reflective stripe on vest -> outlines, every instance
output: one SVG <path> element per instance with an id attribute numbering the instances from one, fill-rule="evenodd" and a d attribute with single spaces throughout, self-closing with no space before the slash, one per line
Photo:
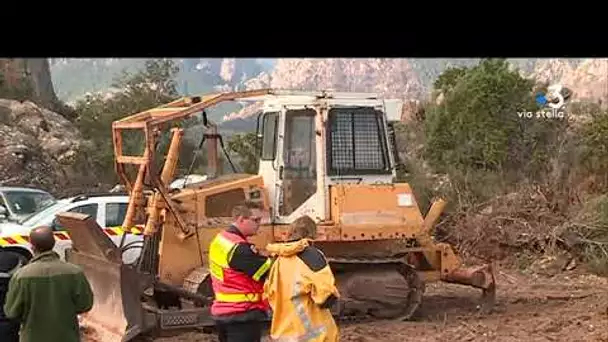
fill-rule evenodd
<path id="1" fill-rule="evenodd" d="M 210 272 L 213 277 L 221 281 L 225 280 L 224 279 L 224 269 L 229 268 L 229 262 L 231 259 L 235 249 L 237 245 L 237 243 L 231 241 L 226 238 L 221 234 L 218 234 L 211 244 L 209 252 L 210 252 Z"/>
<path id="2" fill-rule="evenodd" d="M 271 259 L 267 259 L 265 263 L 261 266 L 260 267 L 253 276 L 252 278 L 257 281 L 259 281 L 262 276 L 265 272 L 269 270 L 272 264 L 272 260 Z"/>
<path id="3" fill-rule="evenodd" d="M 233 303 L 242 302 L 257 302 L 262 299 L 262 295 L 258 293 L 245 293 L 247 294 L 239 293 L 216 293 L 215 296 L 218 301 Z"/>

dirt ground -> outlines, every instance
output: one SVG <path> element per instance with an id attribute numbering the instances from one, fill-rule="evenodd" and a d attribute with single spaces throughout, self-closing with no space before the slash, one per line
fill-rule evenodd
<path id="1" fill-rule="evenodd" d="M 493 312 L 486 315 L 478 314 L 476 301 L 480 295 L 480 291 L 457 285 L 438 283 L 428 285 L 424 303 L 417 318 L 409 322 L 398 322 L 388 321 L 341 325 L 341 341 L 363 342 L 380 341 L 394 342 L 411 341 L 594 341 L 608 341 L 608 279 L 586 274 L 578 270 L 570 271 L 553 276 L 544 276 L 512 270 L 500 269 L 497 273 L 497 302 Z M 154 342 L 218 341 L 216 336 L 200 332 L 183 334 L 179 336 L 159 338 Z"/>
<path id="2" fill-rule="evenodd" d="M 497 293 L 497 304 L 493 312 L 484 316 L 477 314 L 475 299 L 479 297 L 477 292 L 457 285 L 435 284 L 429 286 L 424 305 L 421 309 L 420 318 L 414 322 L 385 322 L 344 327 L 341 334 L 342 341 L 483 341 L 608 341 L 608 279 L 582 274 L 563 274 L 553 277 L 545 277 L 526 275 L 513 271 L 503 271 L 498 274 L 499 289 Z"/>

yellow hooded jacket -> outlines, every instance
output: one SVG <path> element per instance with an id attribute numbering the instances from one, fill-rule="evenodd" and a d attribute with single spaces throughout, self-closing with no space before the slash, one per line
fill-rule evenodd
<path id="1" fill-rule="evenodd" d="M 270 271 L 265 284 L 265 294 L 268 299 L 273 312 L 270 334 L 271 338 L 277 342 L 288 341 L 332 341 L 338 341 L 338 329 L 329 309 L 325 309 L 320 306 L 332 296 L 339 299 L 339 293 L 335 285 L 335 280 L 333 274 L 322 253 L 317 249 L 309 245 L 309 240 L 303 239 L 295 242 L 269 244 L 266 248 L 269 253 L 277 257 Z"/>

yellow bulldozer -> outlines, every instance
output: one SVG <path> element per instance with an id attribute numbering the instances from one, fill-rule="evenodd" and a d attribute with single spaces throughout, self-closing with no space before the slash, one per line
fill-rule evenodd
<path id="1" fill-rule="evenodd" d="M 409 184 L 395 181 L 398 157 L 392 125 L 401 118 L 402 101 L 394 99 L 383 99 L 374 94 L 325 91 L 299 91 L 263 89 L 185 97 L 167 104 L 128 116 L 113 123 L 115 169 L 131 197 L 122 229 L 138 228 L 143 231 L 142 240 L 125 246 L 113 244 L 93 219 L 83 214 L 63 213 L 57 215 L 74 243 L 67 259 L 82 266 L 93 287 L 95 303 L 86 320 L 111 341 L 129 341 L 138 336 L 163 334 L 213 326 L 208 310 L 213 297 L 208 270 L 207 255 L 211 238 L 231 224 L 231 207 L 245 200 L 260 202 L 267 211 L 258 235 L 251 240 L 262 252 L 268 243 L 285 239 L 286 226 L 305 214 L 319 225 L 315 243 L 326 255 L 335 274 L 341 298 L 332 310 L 338 321 L 358 318 L 410 320 L 421 304 L 426 283 L 440 281 L 461 284 L 482 289 L 481 306 L 489 309 L 495 301 L 495 280 L 492 266 L 464 267 L 451 245 L 434 242 L 432 231 L 446 203 L 441 199 L 434 202 L 424 217 Z M 258 174 L 229 173 L 218 175 L 218 145 L 224 146 L 216 124 L 208 120 L 206 113 L 211 107 L 229 100 L 258 107 L 256 153 L 259 161 Z M 183 120 L 203 114 L 203 139 L 207 144 L 207 179 L 170 190 L 168 184 L 174 179 L 184 130 L 179 125 Z M 141 155 L 124 154 L 124 132 L 141 132 Z M 141 250 L 137 263 L 125 264 L 120 257 L 124 251 L 133 247 Z M 172 134 L 166 153 L 158 153 L 159 138 L 163 132 Z"/>

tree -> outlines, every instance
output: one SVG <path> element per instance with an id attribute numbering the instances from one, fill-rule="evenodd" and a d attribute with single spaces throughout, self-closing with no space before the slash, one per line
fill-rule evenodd
<path id="1" fill-rule="evenodd" d="M 447 69 L 435 82 L 436 100 L 428 106 L 424 123 L 425 143 L 423 157 L 434 173 L 447 174 L 450 181 L 449 190 L 461 206 L 485 200 L 499 193 L 509 190 L 521 181 L 550 182 L 549 174 L 553 171 L 560 141 L 568 124 L 567 120 L 539 118 L 535 114 L 540 110 L 533 95 L 544 85 L 537 85 L 535 80 L 525 78 L 504 59 L 484 59 L 475 67 Z M 523 113 L 532 113 L 532 118 Z"/>
<path id="2" fill-rule="evenodd" d="M 578 105 L 575 110 L 579 113 L 585 113 L 590 119 L 583 124 L 578 133 L 580 141 L 579 143 L 581 151 L 580 161 L 582 165 L 588 172 L 603 176 L 603 178 L 608 178 L 608 110 L 600 108 L 599 105 L 592 103 L 584 103 Z"/>
<path id="3" fill-rule="evenodd" d="M 255 132 L 249 132 L 247 133 L 237 133 L 230 138 L 228 142 L 228 153 L 233 152 L 237 155 L 238 164 L 240 167 L 240 171 L 246 173 L 257 174 L 258 170 L 258 165 L 259 159 L 255 152 L 255 149 L 257 137 Z"/>
<path id="4" fill-rule="evenodd" d="M 469 69 L 466 67 L 449 67 L 440 75 L 438 77 L 433 84 L 435 90 L 438 90 L 445 93 L 453 89 L 460 79 L 466 74 Z"/>
<path id="5" fill-rule="evenodd" d="M 179 97 L 175 80 L 179 69 L 171 59 L 146 61 L 144 69 L 133 74 L 123 71 L 113 84 L 114 92 L 109 94 L 96 94 L 88 95 L 76 104 L 76 110 L 79 115 L 76 123 L 83 135 L 93 143 L 94 149 L 84 152 L 94 165 L 100 177 L 107 182 L 117 182 L 115 172 L 107 172 L 113 169 L 114 155 L 111 125 L 113 121 L 175 100 Z M 143 134 L 123 134 L 123 153 L 130 155 L 141 155 L 143 151 Z M 158 149 L 162 151 L 166 150 L 171 137 L 168 131 L 160 139 Z M 192 155 L 192 144 L 184 140 L 182 146 L 183 156 Z M 191 160 L 181 160 L 182 165 Z M 189 125 L 188 120 L 180 126 Z M 196 122 L 195 118 L 189 121 Z M 164 161 L 158 160 L 159 164 Z"/>
<path id="6" fill-rule="evenodd" d="M 427 143 L 426 155 L 435 167 L 446 168 L 494 170 L 518 169 L 525 166 L 531 160 L 546 161 L 541 152 L 552 137 L 552 133 L 563 124 L 563 120 L 553 119 L 526 118 L 522 112 L 535 112 L 539 109 L 533 99 L 534 81 L 522 77 L 517 70 L 510 70 L 509 65 L 504 59 L 488 59 L 482 61 L 479 65 L 471 68 L 452 68 L 445 71 L 434 84 L 444 95 L 443 101 L 429 110 L 426 121 Z"/>

